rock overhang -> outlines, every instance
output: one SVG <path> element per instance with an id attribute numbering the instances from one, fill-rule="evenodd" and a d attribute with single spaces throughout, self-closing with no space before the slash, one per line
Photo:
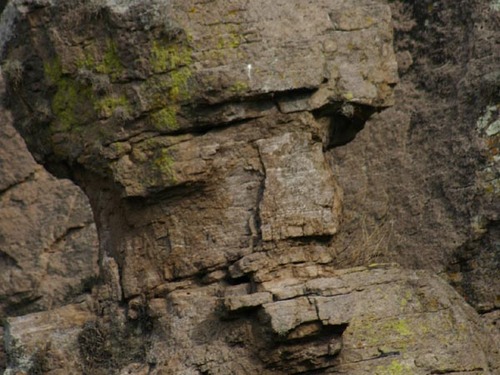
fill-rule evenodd
<path id="1" fill-rule="evenodd" d="M 223 126 L 237 125 L 261 117 L 274 118 L 279 111 L 292 115 L 302 112 L 313 112 L 317 116 L 339 112 L 349 103 L 363 124 L 372 112 L 393 104 L 393 86 L 398 82 L 396 62 L 392 48 L 392 30 L 389 7 L 377 1 L 364 0 L 355 4 L 346 1 L 336 0 L 305 5 L 299 1 L 268 3 L 261 1 L 203 2 L 187 1 L 154 1 L 150 3 L 110 1 L 103 3 L 75 1 L 71 2 L 12 2 L 9 6 L 17 11 L 17 27 L 31 37 L 28 44 L 12 38 L 6 59 L 23 63 L 22 85 L 12 89 L 12 96 L 22 99 L 13 104 L 20 117 L 17 123 L 38 159 L 47 163 L 77 164 L 94 173 L 107 176 L 123 187 L 123 196 L 143 196 L 176 183 L 172 156 L 157 136 L 195 134 Z M 134 187 L 127 186 L 120 174 L 124 167 L 141 177 Z M 133 155 L 134 144 L 151 151 L 146 157 L 140 152 Z M 143 169 L 154 170 L 155 176 L 142 174 Z"/>

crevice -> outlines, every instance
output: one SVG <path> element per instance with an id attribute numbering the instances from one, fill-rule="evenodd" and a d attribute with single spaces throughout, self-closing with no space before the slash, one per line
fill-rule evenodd
<path id="1" fill-rule="evenodd" d="M 478 312 L 478 313 L 480 316 L 486 314 L 493 313 L 491 312 L 499 311 L 500 309 L 500 307 L 492 306 L 492 307 L 480 309 Z"/>
<path id="2" fill-rule="evenodd" d="M 3 189 L 0 190 L 0 196 L 5 194 L 9 191 L 15 188 L 15 187 L 27 182 L 33 181 L 36 173 L 36 171 L 32 171 L 24 178 L 20 180 L 13 183 L 14 184 L 9 185 Z"/>
<path id="3" fill-rule="evenodd" d="M 306 111 L 310 111 L 311 109 L 308 103 L 308 99 L 310 99 L 314 93 L 318 90 L 318 86 L 313 88 L 301 88 L 278 92 L 274 95 L 273 100 L 278 111 L 283 114 Z"/>
<path id="4" fill-rule="evenodd" d="M 197 122 L 196 119 L 187 119 L 193 126 L 186 127 L 166 132 L 159 132 L 160 137 L 166 135 L 170 136 L 189 135 L 198 136 L 202 136 L 212 131 L 218 131 L 228 129 L 226 128 L 242 125 L 259 118 L 264 117 L 264 115 L 258 116 L 256 115 L 245 117 L 226 121 L 218 120 L 215 126 L 213 121 L 201 122 Z M 206 117 L 204 115 L 200 114 L 200 118 Z"/>
<path id="5" fill-rule="evenodd" d="M 205 185 L 203 182 L 188 182 L 155 190 L 150 189 L 147 196 L 126 196 L 122 199 L 132 206 L 136 206 L 144 210 L 144 206 L 152 206 L 158 204 L 158 202 L 182 198 L 185 197 L 190 196 L 195 193 L 203 192 Z"/>
<path id="6" fill-rule="evenodd" d="M 22 269 L 22 267 L 20 267 L 18 261 L 13 257 L 6 252 L 1 250 L 0 251 L 0 265 L 2 265 L 8 267 L 15 267 L 19 269 Z"/>
<path id="7" fill-rule="evenodd" d="M 315 333 L 304 337 L 288 339 L 283 343 L 286 345 L 304 345 L 310 342 L 319 340 L 330 339 L 333 337 L 340 338 L 348 327 L 350 323 L 346 323 L 331 325 L 324 325 L 319 321 L 317 323 L 321 324 L 321 328 Z M 309 323 L 304 323 L 297 326 L 288 333 L 288 336 L 294 332 L 300 329 L 300 327 L 308 325 L 314 322 L 307 322 Z"/>
<path id="8" fill-rule="evenodd" d="M 184 117 L 180 112 L 179 117 L 183 118 L 185 122 L 192 125 L 173 130 L 161 131 L 150 130 L 146 131 L 136 131 L 121 137 L 113 138 L 115 139 L 102 143 L 102 147 L 107 147 L 114 143 L 121 142 L 135 144 L 139 143 L 144 140 L 161 136 L 175 136 L 186 135 L 201 136 L 213 131 L 217 131 L 224 130 L 230 127 L 242 125 L 254 120 L 266 116 L 264 115 L 257 115 L 225 121 L 219 120 L 201 121 L 211 114 L 205 113 L 200 113 L 194 118 Z M 149 111 L 134 119 L 134 121 L 145 121 L 153 111 Z M 185 113 L 193 112 L 197 113 L 198 107 L 192 108 L 188 107 Z M 236 104 L 239 102 L 229 102 L 220 105 L 221 109 L 230 104 Z M 150 137 L 143 138 L 144 135 L 150 135 Z M 138 137 L 141 139 L 135 141 L 133 140 Z M 222 115 L 216 112 L 214 115 Z"/>
<path id="9" fill-rule="evenodd" d="M 325 117 L 328 121 L 328 130 L 326 143 L 324 146 L 324 151 L 345 145 L 354 140 L 357 134 L 363 129 L 366 122 L 370 117 L 380 109 L 365 105 L 348 102 L 334 102 L 326 105 L 314 111 L 313 114 L 317 120 Z"/>
<path id="10" fill-rule="evenodd" d="M 297 242 L 303 245 L 316 244 L 328 245 L 332 240 L 334 237 L 334 235 L 330 235 L 325 234 L 321 235 L 312 235 L 308 236 L 292 237 L 287 238 L 287 240 L 289 240 L 293 242 Z"/>
<path id="11" fill-rule="evenodd" d="M 262 174 L 257 194 L 257 198 L 255 206 L 254 215 L 254 220 L 256 235 L 256 241 L 253 245 L 254 247 L 262 245 L 262 221 L 260 213 L 261 207 L 264 197 L 266 181 L 266 168 L 258 145 L 255 145 L 258 155 L 258 159 L 260 164 L 260 168 L 262 172 Z"/>
<path id="12" fill-rule="evenodd" d="M 277 337 L 270 337 L 271 341 L 266 349 L 266 358 L 272 358 L 268 361 L 264 361 L 268 368 L 284 371 L 289 374 L 299 374 L 324 373 L 324 369 L 333 367 L 334 363 L 342 349 L 342 334 L 348 326 L 348 324 L 322 326 L 318 321 L 319 331 L 307 336 L 294 339 L 289 339 Z M 304 346 L 313 349 L 303 351 Z"/>
<path id="13" fill-rule="evenodd" d="M 469 370 L 461 369 L 457 370 L 453 369 L 435 370 L 430 372 L 429 374 L 432 375 L 453 374 L 474 373 L 475 373 L 479 371 L 483 371 L 485 370 L 481 367 L 478 368 L 471 369 Z"/>
<path id="14" fill-rule="evenodd" d="M 217 103 L 198 103 L 191 105 L 184 105 L 180 112 L 181 116 L 191 113 L 194 115 L 183 118 L 190 124 L 194 124 L 198 126 L 207 126 L 211 125 L 211 129 L 230 125 L 235 122 L 242 121 L 246 122 L 257 118 L 264 117 L 267 111 L 274 109 L 275 105 L 270 94 L 261 94 L 243 98 L 245 100 L 229 100 Z M 246 111 L 252 111 L 256 114 L 245 116 Z M 239 109 L 242 113 L 236 113 Z"/>
<path id="15" fill-rule="evenodd" d="M 375 359 L 388 357 L 399 356 L 401 355 L 401 352 L 399 351 L 388 351 L 386 352 L 379 348 L 378 349 L 380 355 L 374 358 Z"/>
<path id="16" fill-rule="evenodd" d="M 252 279 L 250 275 L 246 274 L 244 275 L 236 278 L 232 278 L 228 275 L 224 280 L 225 282 L 231 286 L 234 286 L 244 284 L 250 284 L 252 283 Z"/>
<path id="17" fill-rule="evenodd" d="M 9 298 L 16 298 L 21 300 L 18 302 L 9 304 L 5 309 L 6 316 L 14 316 L 12 317 L 24 315 L 33 312 L 41 310 L 39 309 L 34 309 L 32 305 L 44 297 L 40 295 L 34 295 L 36 296 L 31 295 L 31 292 L 20 292 L 13 295 L 9 296 Z"/>
<path id="18" fill-rule="evenodd" d="M 85 224 L 81 224 L 81 225 L 69 227 L 64 231 L 64 233 L 57 237 L 52 243 L 51 247 L 53 246 L 57 246 L 59 243 L 63 241 L 68 237 L 82 229 L 85 228 Z"/>

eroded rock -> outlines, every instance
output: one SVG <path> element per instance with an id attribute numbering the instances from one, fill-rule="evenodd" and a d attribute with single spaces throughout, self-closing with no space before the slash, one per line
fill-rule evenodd
<path id="1" fill-rule="evenodd" d="M 34 313 L 14 318 L 8 318 L 4 333 L 5 349 L 10 355 L 9 368 L 5 371 L 5 375 L 23 373 L 41 373 L 62 374 L 64 370 L 68 374 L 81 374 L 79 351 L 77 337 L 84 324 L 93 319 L 93 315 L 89 310 L 85 303 L 75 305 L 69 305 L 43 312 Z"/>
<path id="2" fill-rule="evenodd" d="M 1 107 L 0 149 L 0 318 L 58 306 L 89 290 L 97 277 L 98 270 L 97 235 L 88 201 L 80 189 L 68 180 L 57 180 L 33 160 L 20 136 L 13 128 L 11 114 Z M 3 91 L 3 79 L 0 83 Z"/>
<path id="3" fill-rule="evenodd" d="M 363 374 L 494 373 L 499 367 L 493 339 L 470 307 L 445 282 L 425 272 L 407 270 L 387 265 L 351 268 L 346 266 L 369 263 L 383 241 L 365 231 L 363 239 L 375 241 L 357 252 L 349 244 L 352 225 L 342 232 L 342 192 L 337 182 L 339 170 L 332 148 L 350 142 L 372 114 L 394 104 L 393 91 L 397 78 L 389 7 L 378 1 L 324 0 L 305 5 L 302 1 L 201 1 L 101 2 L 73 0 L 66 2 L 11 2 L 8 15 L 19 17 L 13 35 L 23 35 L 7 44 L 9 99 L 16 125 L 36 159 L 60 176 L 71 176 L 86 191 L 94 212 L 100 243 L 100 283 L 93 288 L 85 318 L 60 337 L 78 348 L 43 363 L 44 370 L 62 373 L 68 369 L 95 374 L 255 374 L 336 373 Z M 16 357 L 12 344 L 6 350 L 20 360 L 6 370 L 30 370 L 38 357 L 35 340 L 12 320 L 9 336 L 16 335 L 30 349 Z M 44 327 L 34 323 L 41 315 L 26 315 L 35 332 Z M 367 193 L 350 185 L 351 201 Z M 381 219 L 387 212 L 374 200 L 374 209 Z M 48 324 L 46 337 L 55 335 L 55 326 Z M 58 314 L 76 306 L 70 305 L 52 311 Z"/>

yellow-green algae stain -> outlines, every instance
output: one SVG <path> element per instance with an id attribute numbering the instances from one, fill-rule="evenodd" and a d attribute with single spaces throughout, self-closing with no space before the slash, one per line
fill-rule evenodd
<path id="1" fill-rule="evenodd" d="M 191 92 L 189 84 L 189 80 L 192 74 L 189 67 L 184 67 L 166 74 L 156 75 L 149 78 L 143 85 L 143 90 L 151 108 L 156 109 L 169 105 L 173 105 L 178 103 L 191 97 Z"/>
<path id="2" fill-rule="evenodd" d="M 57 85 L 62 75 L 62 66 L 59 58 L 56 58 L 51 61 L 47 62 L 44 63 L 44 69 L 45 77 L 48 78 L 49 82 L 54 85 Z"/>
<path id="3" fill-rule="evenodd" d="M 130 113 L 131 109 L 131 106 L 128 100 L 124 95 L 118 96 L 107 96 L 101 99 L 95 100 L 94 107 L 101 117 L 108 118 L 114 114 L 115 110 L 119 108 L 123 109 L 126 113 Z"/>
<path id="4" fill-rule="evenodd" d="M 170 87 L 169 96 L 171 100 L 175 102 L 185 100 L 190 98 L 190 92 L 188 82 L 192 75 L 191 71 L 188 67 L 184 67 L 174 71 L 170 72 Z"/>
<path id="5" fill-rule="evenodd" d="M 158 41 L 154 40 L 151 49 L 150 62 L 153 72 L 158 73 L 166 72 L 181 67 L 190 65 L 192 62 L 192 50 L 186 43 L 180 43 L 174 44 L 162 41 Z"/>
<path id="6" fill-rule="evenodd" d="M 154 128 L 161 131 L 178 129 L 177 113 L 180 108 L 179 103 L 190 99 L 192 93 L 189 83 L 192 76 L 191 64 L 193 63 L 192 54 L 192 48 L 190 44 L 189 37 L 187 39 L 174 41 L 168 40 L 156 40 L 152 42 L 149 61 L 154 75 L 148 79 L 144 85 L 150 108 L 157 111 L 153 112 L 150 116 L 150 120 Z"/>
<path id="7" fill-rule="evenodd" d="M 153 125 L 156 129 L 160 131 L 165 130 L 174 130 L 178 129 L 177 116 L 177 108 L 174 104 L 169 106 L 167 106 L 156 112 L 151 114 L 150 118 Z"/>
<path id="8" fill-rule="evenodd" d="M 229 86 L 229 91 L 233 93 L 241 93 L 247 90 L 248 90 L 249 86 L 245 82 L 237 81 L 230 87 Z"/>
<path id="9" fill-rule="evenodd" d="M 116 43 L 111 39 L 106 40 L 106 49 L 102 61 L 95 66 L 95 70 L 99 73 L 109 75 L 112 80 L 116 80 L 123 72 L 124 69 L 117 52 L 117 48 Z"/>
<path id="10" fill-rule="evenodd" d="M 403 319 L 398 320 L 398 321 L 393 323 L 392 326 L 389 326 L 388 329 L 392 329 L 402 336 L 411 336 L 413 333 L 409 327 L 407 321 Z"/>
<path id="11" fill-rule="evenodd" d="M 402 363 L 396 360 L 393 360 L 389 365 L 385 366 L 377 366 L 375 369 L 375 375 L 413 375 L 414 373 L 411 366 Z"/>
<path id="12" fill-rule="evenodd" d="M 354 97 L 353 93 L 351 92 L 347 92 L 343 94 L 344 99 L 348 100 L 349 101 L 353 99 Z"/>
<path id="13" fill-rule="evenodd" d="M 171 183 L 175 183 L 176 181 L 173 169 L 174 160 L 173 159 L 168 148 L 163 148 L 159 150 L 159 156 L 154 159 L 153 164 L 155 168 L 161 175 L 163 179 L 165 179 Z"/>
<path id="14" fill-rule="evenodd" d="M 93 70 L 95 70 L 95 61 L 93 56 L 87 51 L 84 52 L 84 57 L 77 60 L 76 64 L 78 68 L 83 68 Z"/>
<path id="15" fill-rule="evenodd" d="M 386 320 L 371 320 L 363 322 L 363 326 L 358 328 L 356 334 L 360 341 L 367 345 L 376 347 L 377 346 L 389 343 L 396 346 L 401 349 L 407 348 L 416 333 L 411 328 L 409 322 L 403 318 L 393 318 Z"/>
<path id="16" fill-rule="evenodd" d="M 112 81 L 116 81 L 123 73 L 125 69 L 119 57 L 116 42 L 109 38 L 105 40 L 105 47 L 104 49 L 100 46 L 93 44 L 84 52 L 84 56 L 76 61 L 77 68 L 84 68 L 102 74 L 109 76 Z"/>
<path id="17" fill-rule="evenodd" d="M 59 58 L 44 64 L 44 69 L 45 75 L 52 85 L 57 86 L 57 90 L 52 99 L 51 106 L 52 111 L 57 120 L 51 125 L 52 131 L 61 131 L 78 130 L 78 126 L 87 122 L 94 114 L 92 103 L 93 97 L 91 88 L 83 85 L 72 78 L 66 77 L 62 74 L 62 68 Z"/>
<path id="18" fill-rule="evenodd" d="M 233 49 L 237 48 L 241 45 L 242 41 L 243 38 L 239 35 L 237 31 L 230 31 L 229 33 L 219 37 L 217 44 L 217 49 Z"/>
<path id="19" fill-rule="evenodd" d="M 52 100 L 52 111 L 57 119 L 52 126 L 53 131 L 59 131 L 78 130 L 78 126 L 87 122 L 98 112 L 100 116 L 106 118 L 111 117 L 115 110 L 120 107 L 128 113 L 131 111 L 131 106 L 125 95 L 115 96 L 108 96 L 101 98 L 96 98 L 91 85 L 85 84 L 69 76 L 64 75 L 61 62 L 58 57 L 44 64 L 44 71 L 48 82 L 58 88 Z M 115 80 L 122 74 L 124 69 L 118 56 L 116 43 L 108 38 L 105 43 L 106 47 L 102 53 L 97 52 L 93 53 L 88 50 L 84 52 L 84 57 L 76 62 L 77 67 L 88 69 L 96 73 L 108 75 L 111 80 Z"/>

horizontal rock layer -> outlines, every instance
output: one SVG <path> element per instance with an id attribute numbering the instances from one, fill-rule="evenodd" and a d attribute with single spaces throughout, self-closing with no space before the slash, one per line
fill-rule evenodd
<path id="1" fill-rule="evenodd" d="M 0 218 L 0 244 L 6 243 L 4 287 L 0 318 L 5 317 L 3 337 L 8 373 L 93 374 L 292 374 L 297 373 L 404 374 L 452 373 L 493 374 L 499 370 L 494 292 L 485 287 L 484 276 L 494 281 L 494 251 L 484 250 L 468 259 L 467 250 L 482 243 L 485 249 L 495 249 L 494 202 L 496 110 L 493 104 L 472 115 L 488 163 L 477 178 L 487 193 L 477 201 L 481 212 L 462 228 L 471 228 L 470 241 L 450 261 L 449 248 L 468 238 L 454 218 L 462 195 L 453 183 L 443 198 L 422 181 L 434 164 L 423 164 L 417 147 L 430 151 L 441 139 L 433 129 L 422 138 L 430 120 L 425 111 L 447 93 L 439 90 L 448 76 L 436 74 L 426 83 L 425 54 L 414 55 L 427 41 L 433 51 L 434 23 L 446 18 L 458 25 L 451 2 L 441 5 L 390 3 L 396 15 L 392 21 L 389 7 L 380 1 L 319 1 L 309 4 L 299 1 L 114 1 L 13 1 L 7 5 L 0 22 L 2 70 L 8 84 L 6 99 L 16 126 L 36 159 L 57 176 L 73 178 L 88 194 L 99 236 L 99 278 L 95 277 L 97 256 L 94 228 L 86 200 L 68 180 L 56 181 L 26 154 L 13 152 L 24 146 L 12 127 L 2 127 L 4 155 L 0 152 L 0 208 L 9 214 Z M 460 291 L 469 288 L 476 308 L 485 313 L 483 321 L 447 283 L 425 271 L 414 271 L 387 264 L 364 266 L 375 259 L 396 260 L 406 266 L 447 272 Z M 397 26 L 399 72 L 423 87 L 404 81 L 395 102 L 393 86 L 398 82 L 391 21 Z M 417 176 L 409 177 L 409 163 L 416 161 Z M 487 52 L 484 40 L 470 56 Z M 473 19 L 467 30 L 471 30 L 479 7 L 470 4 Z M 444 153 L 429 153 L 428 159 L 443 160 Z M 50 194 L 54 189 L 61 198 L 54 204 Z M 365 125 L 369 128 L 344 148 Z M 369 117 L 396 102 L 397 107 Z M 418 96 L 429 88 L 427 101 Z M 431 194 L 429 201 L 412 198 Z"/>

